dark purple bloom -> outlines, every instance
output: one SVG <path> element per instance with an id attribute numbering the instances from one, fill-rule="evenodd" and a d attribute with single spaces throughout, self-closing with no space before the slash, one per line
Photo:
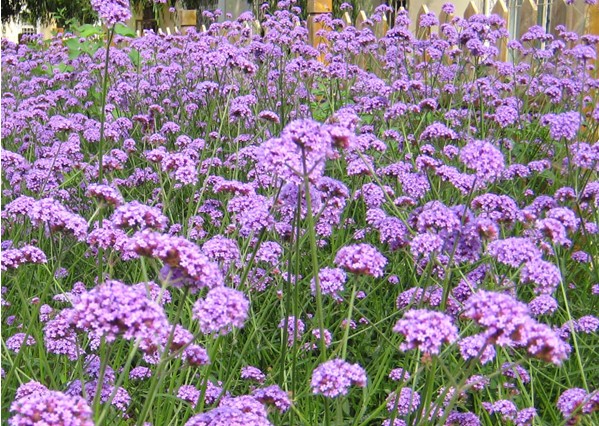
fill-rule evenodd
<path id="1" fill-rule="evenodd" d="M 395 412 L 400 415 L 407 415 L 415 411 L 418 407 L 420 403 L 420 394 L 407 387 L 400 389 L 399 396 L 396 392 L 392 392 L 387 398 L 387 410 L 390 412 Z"/>

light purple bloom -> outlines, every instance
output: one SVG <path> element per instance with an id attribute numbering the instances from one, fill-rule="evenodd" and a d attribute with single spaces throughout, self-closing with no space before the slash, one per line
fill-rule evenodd
<path id="1" fill-rule="evenodd" d="M 350 364 L 341 359 L 334 359 L 323 363 L 316 368 L 312 373 L 311 386 L 314 394 L 321 394 L 330 398 L 334 398 L 340 395 L 346 395 L 351 385 L 362 387 L 366 386 L 367 379 L 365 370 L 358 364 Z"/>
<path id="2" fill-rule="evenodd" d="M 242 328 L 248 317 L 249 306 L 249 302 L 243 292 L 222 286 L 213 289 L 209 291 L 205 299 L 201 299 L 195 302 L 193 308 L 193 316 L 200 322 L 200 330 L 205 334 L 218 333 L 222 335 L 227 334 L 231 331 L 233 327 Z"/>
<path id="3" fill-rule="evenodd" d="M 450 344 L 456 341 L 458 337 L 458 330 L 449 316 L 440 312 L 431 311 L 423 309 L 406 311 L 403 318 L 398 321 L 392 331 L 402 334 L 406 339 L 400 346 L 400 350 L 405 351 L 414 349 L 418 349 L 427 354 L 439 354 L 442 343 Z"/>

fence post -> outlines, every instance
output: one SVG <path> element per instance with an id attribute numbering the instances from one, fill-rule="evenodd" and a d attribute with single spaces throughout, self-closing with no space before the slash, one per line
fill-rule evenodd
<path id="1" fill-rule="evenodd" d="M 186 34 L 187 30 L 190 28 L 196 28 L 197 24 L 197 10 L 180 10 L 180 20 L 181 18 L 180 26 L 182 34 Z"/>
<path id="2" fill-rule="evenodd" d="M 509 11 L 503 0 L 497 0 L 497 1 L 491 11 L 491 14 L 495 14 L 502 18 L 505 22 L 505 27 L 509 30 Z M 507 38 L 503 38 L 498 41 L 499 54 L 497 58 L 501 61 L 506 62 L 507 60 Z"/>
<path id="3" fill-rule="evenodd" d="M 464 19 L 468 20 L 470 18 L 475 15 L 480 14 L 478 8 L 474 2 L 475 1 L 470 1 L 464 12 Z"/>
<path id="4" fill-rule="evenodd" d="M 307 4 L 308 20 L 307 19 L 308 28 L 309 42 L 314 48 L 318 48 L 319 45 L 323 43 L 327 43 L 327 39 L 316 34 L 321 30 L 326 28 L 324 22 L 315 22 L 315 19 L 320 16 L 327 13 L 332 13 L 332 0 L 308 0 Z M 324 53 L 319 53 L 319 59 L 322 63 L 324 60 Z"/>
<path id="5" fill-rule="evenodd" d="M 538 17 L 538 8 L 534 0 L 523 0 L 522 6 L 518 15 L 519 21 L 517 27 L 518 31 L 516 35 L 518 39 L 523 34 L 528 31 L 531 26 L 537 25 Z"/>
<path id="6" fill-rule="evenodd" d="M 388 22 L 387 18 L 385 14 L 383 14 L 380 21 L 375 23 L 374 28 L 374 32 L 377 39 L 383 38 L 386 34 L 389 28 Z"/>
<path id="7" fill-rule="evenodd" d="M 587 34 L 599 35 L 599 3 L 594 5 L 589 5 L 587 13 L 588 17 L 588 25 Z M 596 46 L 596 53 L 597 57 L 595 61 L 595 78 L 599 78 L 599 43 Z"/>
<path id="8" fill-rule="evenodd" d="M 416 35 L 418 39 L 425 40 L 430 39 L 431 33 L 431 27 L 420 27 L 421 16 L 422 16 L 427 14 L 431 12 L 426 4 L 422 4 L 417 14 L 416 23 L 417 31 Z"/>

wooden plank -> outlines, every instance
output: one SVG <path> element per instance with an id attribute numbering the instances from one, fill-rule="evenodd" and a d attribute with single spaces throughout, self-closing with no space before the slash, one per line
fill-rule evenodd
<path id="1" fill-rule="evenodd" d="M 501 17 L 505 22 L 505 27 L 509 29 L 509 11 L 503 0 L 497 0 L 497 1 L 490 13 Z M 498 58 L 500 61 L 507 62 L 507 38 L 503 38 L 498 41 L 499 54 Z"/>
<path id="2" fill-rule="evenodd" d="M 565 0 L 554 0 L 551 7 L 551 15 L 550 19 L 551 25 L 550 31 L 554 36 L 558 36 L 558 32 L 555 30 L 556 26 L 561 25 L 567 25 L 567 16 L 568 10 L 570 6 L 566 4 Z"/>
<path id="3" fill-rule="evenodd" d="M 477 6 L 474 1 L 470 1 L 464 12 L 464 18 L 467 20 L 473 16 L 476 15 L 480 14 L 479 10 Z"/>
<path id="4" fill-rule="evenodd" d="M 180 14 L 181 26 L 193 26 L 195 27 L 197 23 L 197 11 L 195 10 L 180 10 L 179 13 Z"/>
<path id="5" fill-rule="evenodd" d="M 332 6 L 332 0 L 308 0 L 306 9 L 308 14 L 317 13 L 331 13 L 333 9 Z"/>
<path id="6" fill-rule="evenodd" d="M 599 35 L 599 3 L 594 5 L 589 5 L 587 11 L 587 24 L 588 22 L 586 33 L 588 34 Z M 596 46 L 596 51 L 597 57 L 595 63 L 595 78 L 599 78 L 599 43 Z M 598 131 L 599 134 L 599 128 Z"/>
<path id="7" fill-rule="evenodd" d="M 531 26 L 537 25 L 538 17 L 538 9 L 536 3 L 532 0 L 523 0 L 522 6 L 519 13 L 518 32 L 517 36 L 519 39 L 521 35 L 528 31 Z"/>
<path id="8" fill-rule="evenodd" d="M 347 27 L 352 25 L 352 20 L 350 15 L 349 12 L 345 11 L 343 14 L 341 19 L 343 20 Z"/>
<path id="9" fill-rule="evenodd" d="M 380 21 L 375 23 L 374 30 L 375 35 L 378 39 L 383 38 L 386 34 L 389 28 L 388 21 L 386 15 L 383 14 Z"/>
<path id="10" fill-rule="evenodd" d="M 431 27 L 420 27 L 420 21 L 422 16 L 431 12 L 426 4 L 422 4 L 418 12 L 417 17 L 416 23 L 417 27 L 417 38 L 424 40 L 428 40 L 431 35 Z"/>
<path id="11" fill-rule="evenodd" d="M 365 22 L 368 20 L 365 10 L 361 10 L 358 15 L 356 19 L 356 23 L 355 25 L 356 29 L 361 30 L 365 28 L 366 26 Z"/>

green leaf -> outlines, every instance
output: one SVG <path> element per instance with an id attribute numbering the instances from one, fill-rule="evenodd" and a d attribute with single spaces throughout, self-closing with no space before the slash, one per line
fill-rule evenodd
<path id="1" fill-rule="evenodd" d="M 89 24 L 86 24 L 81 26 L 77 29 L 82 37 L 88 37 L 94 35 L 100 35 L 104 32 L 102 28 L 98 26 L 94 26 Z"/>
<path id="2" fill-rule="evenodd" d="M 133 65 L 137 68 L 140 66 L 141 58 L 139 51 L 135 49 L 131 49 L 128 55 L 129 55 Z"/>
<path id="3" fill-rule="evenodd" d="M 120 23 L 115 26 L 115 33 L 122 36 L 127 37 L 135 37 L 136 35 L 135 31 L 132 29 Z"/>

